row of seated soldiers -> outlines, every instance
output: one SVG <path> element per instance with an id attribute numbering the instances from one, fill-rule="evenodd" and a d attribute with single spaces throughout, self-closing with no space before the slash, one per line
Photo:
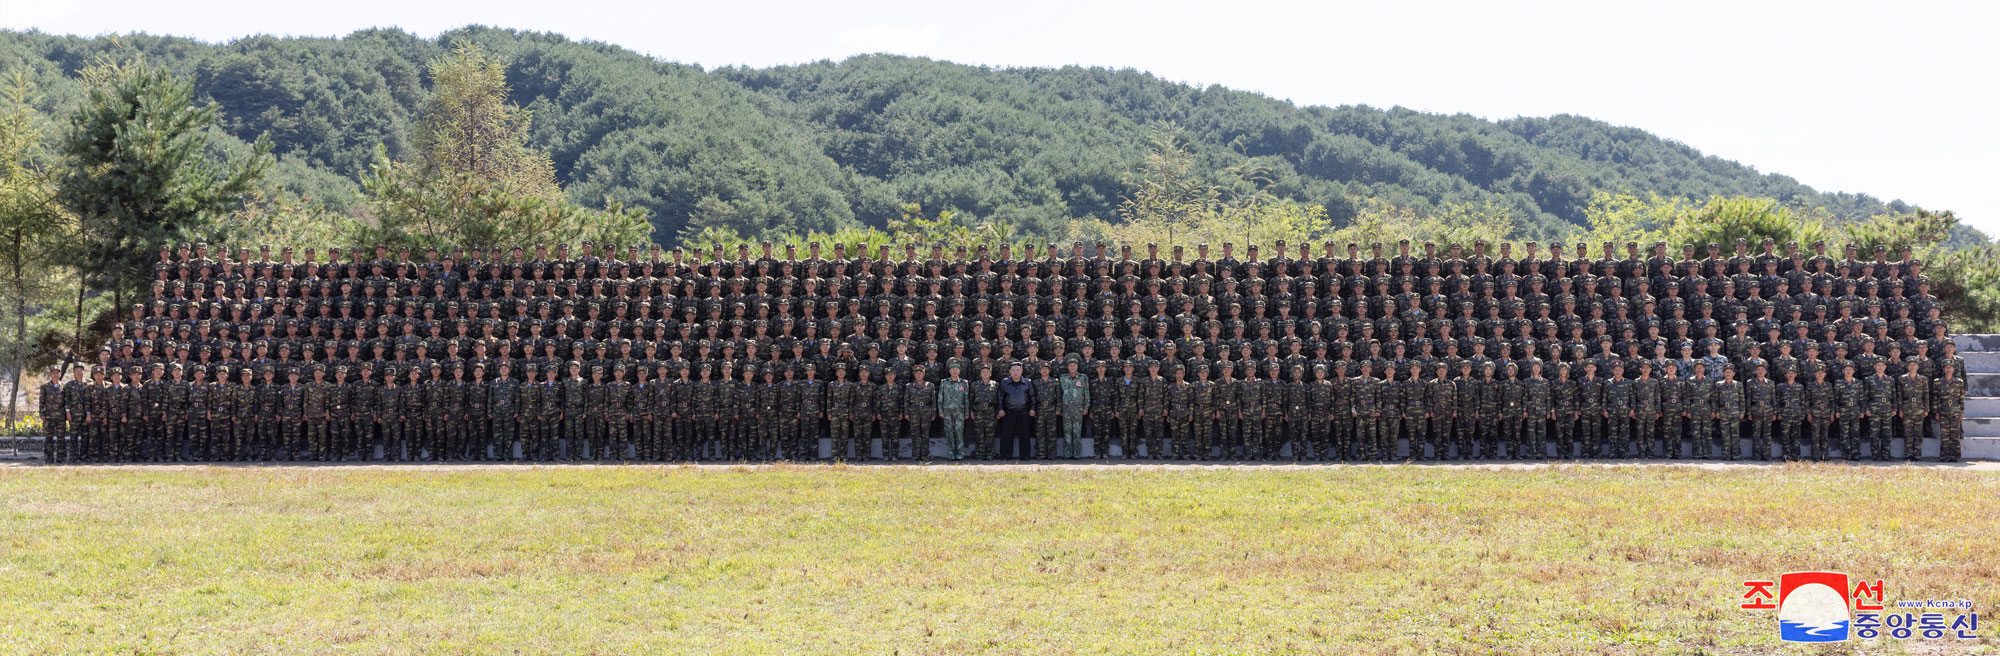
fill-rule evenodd
<path id="1" fill-rule="evenodd" d="M 738 460 L 885 459 L 912 458 L 1102 458 L 1386 460 L 1683 457 L 1755 459 L 1890 459 L 1898 439 L 1905 458 L 1916 459 L 1935 421 L 1941 461 L 1958 459 L 1966 387 L 1959 365 L 1918 356 L 1870 361 L 1871 375 L 1858 378 L 1854 360 L 1787 368 L 1774 381 L 1769 361 L 1751 359 L 1745 379 L 1728 359 L 1661 360 L 1381 361 L 1371 358 L 1295 364 L 1134 358 L 1116 362 L 1073 356 L 1030 363 L 997 363 L 953 358 L 933 377 L 930 366 L 886 366 L 877 376 L 864 365 L 834 362 L 829 381 L 814 362 L 659 361 L 650 368 L 569 361 L 551 366 L 507 360 L 339 365 L 248 364 L 75 367 L 68 383 L 57 369 L 40 392 L 50 459 L 55 462 L 369 460 Z M 1012 431 L 1005 430 L 1009 385 L 1028 394 Z"/>

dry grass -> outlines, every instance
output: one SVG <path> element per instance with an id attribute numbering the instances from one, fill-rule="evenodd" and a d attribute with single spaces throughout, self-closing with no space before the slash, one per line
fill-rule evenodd
<path id="1" fill-rule="evenodd" d="M 1969 598 L 1990 614 L 2000 595 L 2000 474 L 1936 468 L 1794 465 L 1765 469 L 1574 467 L 1497 471 L 1407 467 L 1269 471 L 973 471 L 824 467 L 700 472 L 676 468 L 432 471 L 288 468 L 0 469 L 0 653 L 409 653 L 870 653 L 1499 653 L 1725 654 L 1779 651 L 1773 614 L 1736 609 L 1741 580 L 1797 569 L 1833 569 L 1887 579 L 1893 598 Z M 1961 650 L 1979 645 L 1883 641 L 1812 653 Z"/>

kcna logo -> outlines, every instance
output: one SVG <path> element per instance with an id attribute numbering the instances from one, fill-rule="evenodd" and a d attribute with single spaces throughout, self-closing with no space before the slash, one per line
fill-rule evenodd
<path id="1" fill-rule="evenodd" d="M 1883 581 L 1852 580 L 1843 572 L 1808 571 L 1783 573 L 1777 581 L 1742 581 L 1748 590 L 1741 595 L 1740 609 L 1777 610 L 1780 640 L 1791 642 L 1842 642 L 1851 638 L 1866 640 L 1886 636 L 1896 639 L 1942 639 L 1948 636 L 1962 640 L 1977 639 L 1978 617 L 1969 601 L 1901 601 L 1888 608 Z M 1944 610 L 1958 611 L 1949 616 Z M 1905 612 L 1921 608 L 1922 612 Z"/>

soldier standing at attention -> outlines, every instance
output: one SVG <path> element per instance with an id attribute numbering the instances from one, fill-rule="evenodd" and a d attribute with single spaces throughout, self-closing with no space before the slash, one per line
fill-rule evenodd
<path id="1" fill-rule="evenodd" d="M 1921 356 L 1909 356 L 1904 359 L 1905 373 L 1897 378 L 1899 407 L 1906 460 L 1915 461 L 1920 458 L 1924 441 L 1927 435 L 1927 419 L 1933 403 L 1931 379 L 1919 372 L 1919 365 L 1925 361 Z"/>
<path id="2" fill-rule="evenodd" d="M 1090 414 L 1092 385 L 1091 379 L 1080 371 L 1082 362 L 1080 357 L 1072 354 L 1064 360 L 1065 372 L 1059 381 L 1060 409 L 1063 436 L 1057 457 L 1071 459 L 1083 458 L 1083 437 L 1086 418 Z"/>
<path id="3" fill-rule="evenodd" d="M 970 383 L 970 397 L 971 417 L 968 433 L 972 443 L 973 457 L 978 460 L 988 460 L 994 457 L 994 438 L 999 419 L 1000 404 L 998 382 L 992 379 L 992 365 L 988 362 L 979 362 L 978 379 Z"/>
<path id="4" fill-rule="evenodd" d="M 1611 457 L 1624 458 L 1632 448 L 1631 426 L 1636 416 L 1634 381 L 1625 377 L 1623 360 L 1612 360 L 1611 373 L 1604 383 L 1605 431 Z"/>
<path id="5" fill-rule="evenodd" d="M 1494 434 L 1500 431 L 1504 419 L 1503 415 L 1504 405 L 1502 383 L 1495 377 L 1496 369 L 1495 363 L 1489 360 L 1481 363 L 1480 379 L 1476 388 L 1478 392 L 1477 404 L 1480 423 L 1484 428 L 1476 438 L 1475 451 L 1480 459 L 1496 459 L 1500 457 L 1499 440 Z"/>
<path id="6" fill-rule="evenodd" d="M 1295 455 L 1304 451 L 1309 443 L 1314 455 L 1318 460 L 1330 460 L 1334 452 L 1333 430 L 1332 425 L 1338 387 L 1329 377 L 1330 373 L 1324 364 L 1314 364 L 1312 382 L 1304 386 L 1305 398 L 1305 440 L 1295 443 Z"/>
<path id="7" fill-rule="evenodd" d="M 69 416 L 63 397 L 63 369 L 59 366 L 49 368 L 45 381 L 39 388 L 38 414 L 43 424 L 45 437 L 44 448 L 44 462 L 67 462 L 70 445 Z"/>
<path id="8" fill-rule="evenodd" d="M 553 457 L 565 460 L 575 460 L 581 457 L 588 424 L 587 408 L 590 385 L 582 376 L 582 363 L 577 360 L 570 360 L 565 363 L 567 375 L 561 382 L 559 397 L 561 412 L 562 438 Z"/>
<path id="9" fill-rule="evenodd" d="M 325 377 L 326 371 L 324 363 L 314 363 L 311 368 L 311 379 L 301 390 L 306 449 L 310 459 L 316 461 L 328 461 L 330 456 L 329 429 L 333 408 L 331 403 L 332 385 Z"/>
<path id="10" fill-rule="evenodd" d="M 1743 383 L 1748 425 L 1751 429 L 1752 458 L 1767 461 L 1771 459 L 1772 445 L 1772 422 L 1778 411 L 1777 385 L 1768 378 L 1768 367 L 1762 360 L 1756 360 L 1752 367 L 1752 379 Z"/>
<path id="11" fill-rule="evenodd" d="M 542 380 L 541 373 L 542 367 L 530 358 L 522 364 L 523 380 L 518 388 L 519 403 L 517 411 L 519 417 L 517 438 L 521 444 L 521 460 L 540 461 L 545 457 L 546 450 L 544 446 L 546 418 L 554 409 L 547 403 L 546 390 L 550 389 Z"/>
<path id="12" fill-rule="evenodd" d="M 1240 409 L 1240 428 L 1244 460 L 1268 460 L 1267 436 L 1263 427 L 1263 417 L 1265 410 L 1265 396 L 1268 391 L 1268 383 L 1258 377 L 1258 370 L 1254 362 L 1244 362 L 1243 366 L 1244 378 L 1236 383 L 1238 401 Z"/>
<path id="13" fill-rule="evenodd" d="M 730 433 L 727 458 L 740 461 L 754 457 L 759 424 L 764 420 L 756 414 L 759 409 L 760 397 L 756 376 L 759 369 L 757 364 L 744 363 L 735 383 L 726 386 L 731 397 L 726 407 L 734 410 L 725 416 L 725 423 Z M 622 459 L 624 453 L 620 451 L 616 455 Z"/>
<path id="14" fill-rule="evenodd" d="M 374 410 L 376 420 L 381 427 L 378 445 L 382 450 L 384 460 L 398 460 L 402 458 L 399 452 L 404 438 L 404 418 L 402 412 L 404 394 L 406 389 L 401 384 L 399 378 L 401 372 L 393 364 L 383 368 L 383 386 L 376 391 L 375 397 L 377 405 Z"/>
<path id="15" fill-rule="evenodd" d="M 215 455 L 212 448 L 216 441 L 210 425 L 215 416 L 214 405 L 217 389 L 207 381 L 207 367 L 197 364 L 185 369 L 190 379 L 185 385 L 185 404 L 178 407 L 182 422 L 179 452 L 184 459 L 211 461 Z"/>
<path id="16" fill-rule="evenodd" d="M 1356 429 L 1355 433 L 1356 453 L 1352 455 L 1358 460 L 1379 460 L 1381 456 L 1379 450 L 1379 425 L 1382 421 L 1382 381 L 1373 375 L 1373 364 L 1369 359 L 1360 360 L 1360 371 L 1347 387 L 1353 399 Z M 1490 370 L 1486 373 L 1490 379 Z"/>
<path id="17" fill-rule="evenodd" d="M 1603 429 L 1610 412 L 1606 404 L 1606 382 L 1597 376 L 1598 366 L 1595 361 L 1585 360 L 1583 364 L 1583 377 L 1577 381 L 1580 420 L 1578 426 L 1582 447 L 1579 458 L 1602 458 Z"/>
<path id="18" fill-rule="evenodd" d="M 578 445 L 578 457 L 585 459 L 603 459 L 607 450 L 608 432 L 606 428 L 610 402 L 610 392 L 604 365 L 593 364 L 590 371 L 591 377 L 584 389 L 583 418 L 584 433 L 582 443 Z"/>
<path id="19" fill-rule="evenodd" d="M 63 453 L 63 462 L 87 462 L 91 454 L 85 441 L 90 439 L 86 417 L 97 396 L 100 385 L 89 380 L 88 370 L 81 362 L 70 366 L 71 378 L 62 388 L 61 406 L 68 419 L 66 427 L 66 443 Z"/>
<path id="20" fill-rule="evenodd" d="M 1311 380 L 1301 364 L 1291 364 L 1287 381 L 1278 386 L 1283 392 L 1283 411 L 1281 415 L 1282 422 L 1278 426 L 1281 437 L 1280 444 L 1289 443 L 1292 449 L 1292 459 L 1296 462 L 1309 458 L 1313 442 L 1310 407 L 1311 401 Z"/>
<path id="21" fill-rule="evenodd" d="M 823 426 L 829 415 L 827 410 L 828 400 L 827 384 L 817 378 L 818 366 L 809 362 L 804 364 L 806 379 L 799 384 L 798 393 L 803 414 L 800 419 L 795 456 L 802 460 L 818 459 L 820 451 L 820 440 L 825 433 Z"/>
<path id="22" fill-rule="evenodd" d="M 966 425 L 970 412 L 971 382 L 963 378 L 964 360 L 954 357 L 947 361 L 947 378 L 939 383 L 937 405 L 945 441 L 945 458 L 954 461 L 964 460 L 968 453 L 965 442 L 966 436 Z"/>
<path id="23" fill-rule="evenodd" d="M 1682 380 L 1680 385 L 1682 406 L 1687 419 L 1687 436 L 1693 457 L 1697 459 L 1709 459 L 1716 456 L 1713 442 L 1716 415 L 1713 402 L 1713 382 L 1706 371 L 1707 363 L 1702 360 L 1695 360 L 1691 368 L 1690 375 Z"/>
<path id="24" fill-rule="evenodd" d="M 1472 360 L 1462 358 L 1458 363 L 1458 375 L 1452 380 L 1458 405 L 1454 412 L 1455 460 L 1468 460 L 1476 457 L 1475 437 L 1480 416 L 1479 405 L 1484 383 L 1473 372 Z"/>
<path id="25" fill-rule="evenodd" d="M 1187 380 L 1184 366 L 1177 361 L 1167 365 L 1171 378 L 1167 387 L 1165 410 L 1167 419 L 1165 427 L 1166 446 L 1159 452 L 1163 454 L 1171 451 L 1173 460 L 1191 460 L 1194 450 L 1193 440 L 1194 406 L 1191 384 Z"/>
<path id="26" fill-rule="evenodd" d="M 714 379 L 714 368 L 712 363 L 703 360 L 699 366 L 698 379 L 692 384 L 686 397 L 689 422 L 691 429 L 687 436 L 690 459 L 705 460 L 711 457 L 711 446 L 719 434 L 717 427 L 720 383 Z"/>
<path id="27" fill-rule="evenodd" d="M 1214 458 L 1215 426 L 1218 413 L 1216 398 L 1218 394 L 1218 385 L 1209 379 L 1211 373 L 1208 362 L 1197 362 L 1194 366 L 1196 380 L 1190 383 L 1191 421 L 1188 429 L 1191 433 L 1189 460 L 1210 460 Z"/>
<path id="28" fill-rule="evenodd" d="M 897 381 L 897 368 L 892 366 L 883 370 L 884 382 L 876 388 L 873 409 L 876 415 L 881 439 L 881 449 L 885 460 L 894 461 L 899 460 L 900 443 L 903 433 L 903 422 L 907 416 L 904 385 Z"/>
<path id="29" fill-rule="evenodd" d="M 278 453 L 285 447 L 285 439 L 288 429 L 283 418 L 286 406 L 285 384 L 278 381 L 278 365 L 264 364 L 258 366 L 263 382 L 255 389 L 256 421 L 254 442 L 249 458 L 267 461 L 276 458 Z"/>
<path id="30" fill-rule="evenodd" d="M 516 446 L 522 405 L 522 385 L 512 377 L 511 366 L 509 360 L 503 359 L 496 362 L 496 379 L 487 385 L 489 401 L 488 406 L 491 419 L 489 441 L 494 444 L 494 457 L 501 460 L 511 460 Z"/>
<path id="31" fill-rule="evenodd" d="M 1146 457 L 1150 459 L 1164 459 L 1164 443 L 1167 437 L 1166 433 L 1168 394 L 1168 382 L 1161 374 L 1162 365 L 1159 361 L 1148 359 L 1145 364 L 1147 369 L 1146 378 L 1139 384 L 1140 400 L 1139 416 L 1143 427 L 1143 440 Z"/>
<path id="32" fill-rule="evenodd" d="M 670 460 L 691 461 L 699 458 L 699 442 L 696 436 L 694 399 L 700 384 L 693 376 L 694 366 L 688 360 L 677 361 L 678 377 L 667 391 L 670 403 L 669 418 L 671 425 L 671 439 L 667 445 L 667 456 Z"/>
<path id="33" fill-rule="evenodd" d="M 279 400 L 280 404 L 279 418 L 283 431 L 282 438 L 278 440 L 275 449 L 280 460 L 290 461 L 300 452 L 299 445 L 303 441 L 306 392 L 300 381 L 301 376 L 297 367 L 289 365 L 286 369 L 286 384 L 280 388 Z"/>
<path id="34" fill-rule="evenodd" d="M 1870 426 L 1870 451 L 1873 461 L 1887 461 L 1890 456 L 1889 444 L 1893 437 L 1899 406 L 1898 389 L 1896 379 L 1886 372 L 1887 361 L 1878 358 L 1873 361 L 1873 375 L 1864 381 L 1867 392 L 1867 407 Z"/>
<path id="35" fill-rule="evenodd" d="M 872 381 L 869 369 L 864 365 L 855 367 L 850 385 L 851 393 L 849 408 L 852 419 L 853 458 L 858 461 L 870 460 L 872 456 L 874 433 L 878 417 L 875 406 L 877 385 Z"/>
<path id="36" fill-rule="evenodd" d="M 475 361 L 470 368 L 472 379 L 461 384 L 461 405 L 464 425 L 456 453 L 464 460 L 486 461 L 490 449 L 491 433 L 489 428 L 492 416 L 491 409 L 490 387 L 486 380 L 486 363 Z"/>
<path id="37" fill-rule="evenodd" d="M 1141 431 L 1141 409 L 1144 385 L 1144 378 L 1138 375 L 1137 370 L 1142 365 L 1132 360 L 1123 362 L 1123 376 L 1117 383 L 1118 391 L 1116 395 L 1117 442 L 1120 453 L 1126 459 L 1138 458 L 1140 442 L 1143 438 Z M 1100 446 L 1107 454 L 1110 449 Z"/>
<path id="38" fill-rule="evenodd" d="M 1424 452 L 1424 445 L 1429 439 L 1427 428 L 1430 409 L 1427 403 L 1428 387 L 1423 378 L 1422 362 L 1411 360 L 1407 365 L 1406 375 L 1399 387 L 1401 393 L 1399 403 L 1403 424 L 1402 434 L 1408 443 L 1408 460 L 1419 460 Z M 1392 442 L 1390 446 L 1393 454 L 1397 446 Z"/>
<path id="39" fill-rule="evenodd" d="M 1652 361 L 1640 360 L 1637 364 L 1640 376 L 1631 382 L 1633 400 L 1633 456 L 1642 458 L 1653 455 L 1655 440 L 1661 412 L 1661 382 L 1653 377 Z"/>
<path id="40" fill-rule="evenodd" d="M 1434 375 L 1425 381 L 1425 395 L 1426 423 L 1424 446 L 1412 446 L 1421 461 L 1449 460 L 1451 446 L 1455 442 L 1454 429 L 1458 401 L 1456 384 L 1449 378 L 1449 364 L 1441 360 L 1434 364 Z"/>
<path id="41" fill-rule="evenodd" d="M 1735 368 L 1733 364 L 1724 364 L 1721 379 L 1714 382 L 1713 403 L 1716 411 L 1719 440 L 1723 449 L 1723 459 L 1733 461 L 1740 459 L 1742 450 L 1740 430 L 1745 414 L 1745 396 L 1742 384 L 1735 379 Z"/>
<path id="42" fill-rule="evenodd" d="M 1500 404 L 1502 433 L 1494 442 L 1494 455 L 1501 456 L 1503 447 L 1517 460 L 1522 457 L 1523 442 L 1522 437 L 1526 418 L 1525 389 L 1519 377 L 1519 363 L 1509 359 L 1505 366 L 1505 376 L 1499 381 L 1501 400 Z"/>
<path id="43" fill-rule="evenodd" d="M 1682 427 L 1682 409 L 1684 405 L 1681 399 L 1682 388 L 1677 365 L 1674 361 L 1669 360 L 1661 365 L 1661 374 L 1656 383 L 1660 409 L 1659 428 L 1664 458 L 1679 458 L 1681 453 L 1681 440 L 1684 433 Z"/>
<path id="44" fill-rule="evenodd" d="M 1328 458 L 1335 460 L 1354 459 L 1360 446 L 1356 443 L 1356 424 L 1352 389 L 1355 379 L 1349 375 L 1349 362 L 1343 359 L 1334 361 L 1329 376 L 1332 389 L 1332 399 L 1329 418 Z"/>
<path id="45" fill-rule="evenodd" d="M 1524 415 L 1523 444 L 1520 457 L 1535 460 L 1547 459 L 1547 426 L 1554 417 L 1552 382 L 1543 376 L 1543 362 L 1538 359 L 1530 359 L 1528 377 L 1521 382 Z"/>
<path id="46" fill-rule="evenodd" d="M 380 445 L 378 429 L 381 412 L 380 393 L 381 386 L 373 380 L 374 364 L 370 362 L 362 362 L 357 369 L 359 379 L 350 394 L 350 405 L 354 410 L 354 437 L 357 454 L 361 460 L 375 459 L 375 453 Z"/>
<path id="47" fill-rule="evenodd" d="M 912 381 L 904 385 L 902 407 L 907 420 L 912 458 L 921 463 L 930 463 L 932 454 L 932 425 L 939 415 L 939 391 L 937 385 L 927 380 L 927 367 L 918 366 L 911 369 Z"/>
<path id="48" fill-rule="evenodd" d="M 1089 435 L 1093 442 L 1094 455 L 1098 459 L 1108 459 L 1116 430 L 1114 422 L 1118 413 L 1119 397 L 1119 379 L 1109 373 L 1110 366 L 1107 360 L 1100 359 L 1092 362 L 1096 375 L 1090 380 L 1088 420 Z"/>
<path id="49" fill-rule="evenodd" d="M 1578 384 L 1570 377 L 1571 362 L 1560 362 L 1555 365 L 1556 379 L 1550 382 L 1552 436 L 1557 458 L 1568 458 L 1574 453 L 1578 415 Z"/>
<path id="50" fill-rule="evenodd" d="M 1778 439 L 1782 447 L 1783 459 L 1790 461 L 1800 459 L 1799 451 L 1802 423 L 1810 412 L 1805 386 L 1797 380 L 1798 369 L 1794 367 L 1784 368 L 1784 380 L 1776 386 L 1776 394 L 1779 407 L 1779 422 Z"/>
<path id="51" fill-rule="evenodd" d="M 336 365 L 333 369 L 333 379 L 323 385 L 326 408 L 326 454 L 320 458 L 329 461 L 342 461 L 349 453 L 349 443 L 352 438 L 353 416 L 351 404 L 352 387 L 347 378 L 347 371 L 345 365 Z"/>
<path id="52" fill-rule="evenodd" d="M 1034 417 L 1035 450 L 1033 456 L 1038 459 L 1051 459 L 1057 457 L 1057 445 L 1062 424 L 1060 419 L 1062 387 L 1061 383 L 1053 373 L 1053 363 L 1044 359 L 1038 363 L 1038 376 L 1032 383 L 1037 396 Z"/>
<path id="53" fill-rule="evenodd" d="M 167 431 L 167 415 L 169 384 L 165 379 L 165 366 L 155 361 L 146 371 L 150 377 L 141 382 L 136 372 L 132 374 L 133 388 L 138 394 L 140 404 L 138 412 L 132 414 L 130 428 L 133 434 L 138 437 L 136 453 L 140 460 L 160 461 L 166 459 Z"/>
<path id="54" fill-rule="evenodd" d="M 1850 461 L 1859 461 L 1861 456 L 1861 440 L 1865 421 L 1869 415 L 1869 390 L 1862 381 L 1855 377 L 1856 371 L 1853 361 L 1842 362 L 1842 379 L 1834 384 L 1835 410 L 1840 429 L 1840 435 L 1843 457 Z"/>
<path id="55" fill-rule="evenodd" d="M 855 422 L 854 411 L 858 389 L 847 377 L 848 365 L 843 362 L 834 364 L 834 378 L 828 385 L 828 415 L 833 457 L 837 460 L 847 460 L 854 445 L 855 437 Z"/>
<path id="56" fill-rule="evenodd" d="M 1932 413 L 1939 424 L 1940 433 L 1939 462 L 1956 462 L 1960 460 L 1964 429 L 1962 425 L 1967 387 L 1965 382 L 1958 374 L 1954 366 L 1942 366 L 1940 370 L 1941 378 L 1932 386 L 1931 395 L 1933 403 Z"/>
<path id="57" fill-rule="evenodd" d="M 796 432 L 796 406 L 785 405 L 787 385 L 791 376 L 789 368 L 785 368 L 787 381 L 782 385 L 778 379 L 777 370 L 783 366 L 774 362 L 765 365 L 761 372 L 762 380 L 756 387 L 759 418 L 755 423 L 757 438 L 749 456 L 758 460 L 782 458 L 780 452 Z"/>
<path id="58" fill-rule="evenodd" d="M 450 372 L 453 378 L 446 384 L 447 403 L 444 407 L 447 414 L 445 441 L 447 459 L 464 459 L 469 451 L 469 436 L 471 389 L 465 377 L 468 370 L 465 363 L 461 361 L 453 363 Z"/>
<path id="59" fill-rule="evenodd" d="M 1828 380 L 1826 366 L 1811 366 L 1812 380 L 1804 384 L 1807 429 L 1812 460 L 1821 461 L 1828 459 L 1831 446 L 1829 439 L 1835 421 L 1837 396 L 1833 382 Z"/>

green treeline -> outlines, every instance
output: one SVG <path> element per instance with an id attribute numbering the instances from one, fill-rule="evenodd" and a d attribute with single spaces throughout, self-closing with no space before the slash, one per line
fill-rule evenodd
<path id="1" fill-rule="evenodd" d="M 510 102 L 528 114 L 528 145 L 547 156 L 561 189 L 578 205 L 643 210 L 658 242 L 686 243 L 705 230 L 752 236 L 890 226 L 916 207 L 925 220 L 946 216 L 965 225 L 999 222 L 1025 237 L 1065 237 L 1072 219 L 1118 220 L 1120 203 L 1138 191 L 1152 132 L 1170 125 L 1192 159 L 1191 175 L 1225 193 L 1320 207 L 1332 228 L 1344 227 L 1381 205 L 1422 215 L 1470 206 L 1507 218 L 1521 237 L 1560 238 L 1587 224 L 1590 202 L 1601 191 L 1676 198 L 1755 197 L 1823 211 L 1838 222 L 1915 209 L 1864 195 L 1820 192 L 1783 175 L 1767 174 L 1634 129 L 1569 115 L 1496 121 L 1363 106 L 1309 107 L 1223 87 L 1196 88 L 1137 71 L 1097 68 L 999 69 L 904 57 L 872 56 L 764 69 L 700 67 L 659 61 L 622 48 L 545 34 L 469 26 L 428 40 L 393 28 L 360 31 L 339 39 L 250 37 L 222 45 L 147 35 L 86 38 L 0 31 L 0 69 L 28 71 L 42 117 L 66 117 L 87 94 L 80 73 L 106 58 L 143 61 L 192 84 L 196 101 L 219 109 L 208 147 L 219 154 L 251 154 L 258 139 L 267 137 L 275 160 L 265 178 L 274 191 L 359 219 L 368 215 L 363 187 L 381 159 L 403 162 L 419 155 L 422 113 L 433 86 L 429 67 L 462 42 L 479 46 L 503 64 Z"/>

